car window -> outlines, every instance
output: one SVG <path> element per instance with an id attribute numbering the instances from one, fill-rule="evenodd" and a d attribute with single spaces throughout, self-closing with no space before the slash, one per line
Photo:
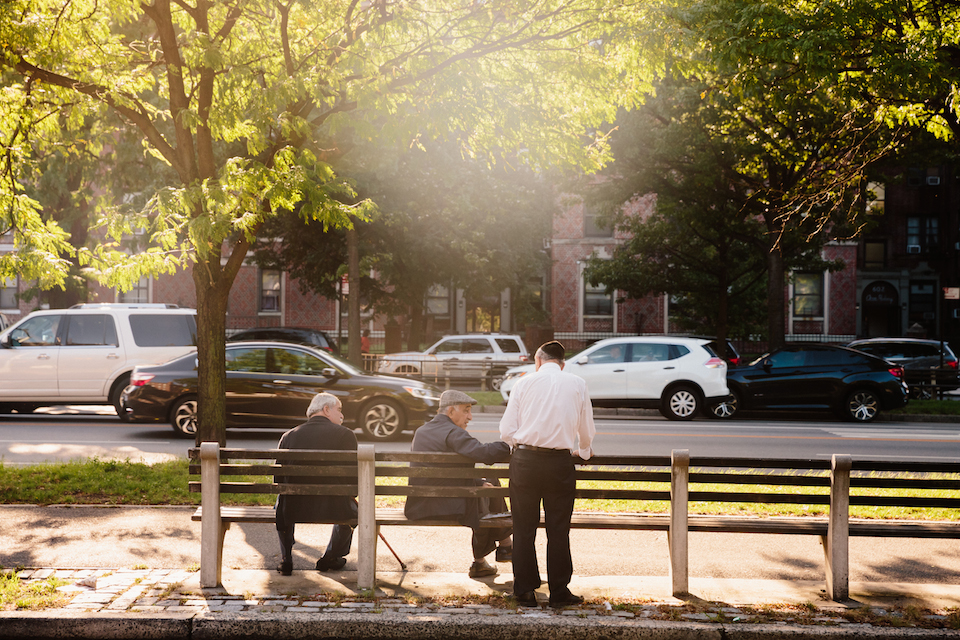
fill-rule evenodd
<path id="1" fill-rule="evenodd" d="M 781 351 L 773 354 L 764 360 L 769 363 L 772 368 L 800 367 L 804 365 L 805 359 L 805 351 Z"/>
<path id="2" fill-rule="evenodd" d="M 496 342 L 503 353 L 522 353 L 521 345 L 514 339 L 506 338 L 495 338 Z"/>
<path id="3" fill-rule="evenodd" d="M 444 341 L 438 344 L 433 351 L 433 353 L 439 354 L 462 353 L 462 340 L 458 339 L 453 339 Z"/>
<path id="4" fill-rule="evenodd" d="M 262 348 L 238 348 L 236 349 L 227 349 L 226 354 L 226 371 L 261 373 L 267 372 L 266 359 L 266 349 Z"/>
<path id="5" fill-rule="evenodd" d="M 130 314 L 129 320 L 136 345 L 141 347 L 196 346 L 196 321 L 194 315 L 182 314 Z"/>
<path id="6" fill-rule="evenodd" d="M 11 331 L 10 337 L 18 346 L 27 347 L 46 347 L 58 345 L 57 335 L 62 315 L 44 315 L 26 320 Z"/>
<path id="7" fill-rule="evenodd" d="M 626 357 L 627 349 L 626 345 L 621 343 L 606 345 L 593 351 L 589 356 L 588 360 L 588 364 L 596 364 L 607 363 L 624 362 Z"/>
<path id="8" fill-rule="evenodd" d="M 69 346 L 119 346 L 114 319 L 110 316 L 102 314 L 94 315 L 79 315 L 69 316 L 65 344 Z"/>
<path id="9" fill-rule="evenodd" d="M 632 345 L 631 362 L 656 362 L 671 360 L 671 345 L 656 343 L 646 343 L 640 344 L 636 343 Z"/>
<path id="10" fill-rule="evenodd" d="M 486 339 L 465 339 L 463 342 L 463 353 L 493 353 L 494 350 L 490 342 Z"/>
<path id="11" fill-rule="evenodd" d="M 855 364 L 862 362 L 865 358 L 857 354 L 846 351 L 827 349 L 813 349 L 806 352 L 805 366 L 845 366 Z"/>
<path id="12" fill-rule="evenodd" d="M 320 375 L 323 369 L 329 366 L 313 355 L 302 351 L 272 348 L 267 360 L 270 372 L 291 375 Z"/>

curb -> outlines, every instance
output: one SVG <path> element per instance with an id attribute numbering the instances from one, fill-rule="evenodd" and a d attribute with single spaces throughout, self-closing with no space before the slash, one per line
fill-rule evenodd
<path id="1" fill-rule="evenodd" d="M 536 612 L 511 616 L 457 615 L 442 614 L 414 615 L 399 613 L 364 614 L 350 613 L 296 613 L 290 614 L 256 613 L 234 614 L 214 613 L 163 615 L 121 613 L 102 614 L 25 612 L 0 614 L 0 636 L 13 640 L 30 639 L 50 640 L 66 638 L 119 640 L 124 639 L 162 640 L 247 639 L 355 638 L 392 640 L 399 639 L 514 640 L 519 637 L 532 640 L 636 638 L 642 640 L 757 640 L 774 638 L 791 640 L 856 639 L 872 640 L 960 638 L 960 630 L 877 627 L 866 624 L 848 624 L 841 627 L 806 627 L 784 624 L 735 624 L 649 621 L 569 616 L 547 616 Z"/>

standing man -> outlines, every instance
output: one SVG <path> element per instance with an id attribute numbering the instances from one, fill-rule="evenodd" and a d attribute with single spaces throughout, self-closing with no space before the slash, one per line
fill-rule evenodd
<path id="1" fill-rule="evenodd" d="M 358 511 L 355 497 L 345 496 L 313 496 L 279 495 L 276 508 L 276 524 L 281 546 L 281 563 L 277 569 L 282 575 L 291 575 L 293 566 L 292 551 L 295 541 L 294 536 L 295 522 L 328 522 L 332 520 L 356 520 Z M 342 426 L 343 418 L 341 401 L 335 396 L 326 392 L 315 395 L 306 412 L 308 421 L 286 432 L 280 439 L 278 449 L 302 449 L 357 450 L 357 441 L 354 432 Z M 335 524 L 326 551 L 316 564 L 317 571 L 340 570 L 346 563 L 345 556 L 349 554 L 352 542 L 353 526 Z M 321 482 L 318 478 L 307 476 L 277 477 L 275 482 L 308 484 Z M 322 480 L 335 484 L 356 484 L 355 476 Z"/>
<path id="2" fill-rule="evenodd" d="M 535 590 L 542 584 L 536 556 L 535 545 L 542 501 L 547 539 L 547 566 L 550 606 L 561 607 L 582 603 L 584 599 L 571 593 L 568 586 L 572 576 L 572 561 L 569 536 L 576 484 L 574 455 L 586 461 L 592 454 L 591 444 L 595 434 L 592 406 L 584 379 L 563 371 L 565 350 L 559 342 L 551 341 L 542 345 L 535 354 L 536 372 L 522 377 L 514 387 L 500 425 L 501 438 L 514 448 L 510 468 L 510 496 L 514 535 L 514 596 L 520 605 L 537 606 Z"/>
<path id="3" fill-rule="evenodd" d="M 497 562 L 509 562 L 512 557 L 511 529 L 496 527 L 480 527 L 480 518 L 489 513 L 506 512 L 506 504 L 502 498 L 490 498 L 488 506 L 484 498 L 436 498 L 411 496 L 407 498 L 404 511 L 408 519 L 450 518 L 473 529 L 472 546 L 474 560 L 468 571 L 469 577 L 474 578 L 497 575 L 497 569 L 486 561 L 485 557 L 495 549 Z M 454 452 L 474 461 L 489 464 L 510 461 L 510 448 L 505 442 L 482 443 L 467 433 L 468 424 L 472 419 L 472 406 L 478 402 L 463 391 L 447 390 L 441 394 L 438 415 L 416 430 L 411 448 L 415 452 Z M 410 485 L 441 486 L 458 486 L 471 481 L 457 478 L 410 478 Z M 497 478 L 490 481 L 479 477 L 475 482 L 476 486 L 500 486 Z M 440 464 L 414 463 L 410 466 L 428 467 L 433 466 L 475 466 L 462 463 Z"/>

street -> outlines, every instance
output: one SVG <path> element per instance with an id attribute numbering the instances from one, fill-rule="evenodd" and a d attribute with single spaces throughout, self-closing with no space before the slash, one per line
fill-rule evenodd
<path id="1" fill-rule="evenodd" d="M 746 457 L 827 458 L 834 453 L 845 453 L 861 458 L 929 461 L 956 460 L 960 447 L 960 423 L 877 422 L 864 425 L 841 421 L 828 414 L 809 413 L 788 421 L 763 419 L 723 421 L 704 419 L 687 422 L 672 422 L 659 417 L 617 418 L 596 418 L 597 434 L 594 449 L 597 454 L 668 455 L 672 449 L 689 449 L 692 456 L 739 456 Z M 129 424 L 119 422 L 109 410 L 99 415 L 86 408 L 83 413 L 41 413 L 0 416 L 0 462 L 18 465 L 93 457 L 153 461 L 184 456 L 193 441 L 177 436 L 168 424 Z M 228 430 L 228 447 L 274 447 L 283 431 L 278 429 Z M 498 440 L 499 413 L 475 413 L 469 431 L 481 441 Z M 399 441 L 377 444 L 379 449 L 397 451 L 408 450 L 411 436 L 408 432 Z"/>

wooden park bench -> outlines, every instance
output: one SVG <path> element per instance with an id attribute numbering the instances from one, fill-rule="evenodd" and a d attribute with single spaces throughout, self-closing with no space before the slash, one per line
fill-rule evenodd
<path id="1" fill-rule="evenodd" d="M 675 596 L 688 593 L 688 535 L 689 531 L 818 535 L 823 542 L 827 593 L 836 601 L 849 597 L 849 536 L 936 538 L 960 538 L 960 521 L 893 520 L 850 518 L 850 506 L 960 509 L 960 462 L 925 463 L 853 460 L 848 454 L 813 460 L 709 457 L 690 457 L 686 450 L 677 450 L 670 456 L 598 456 L 579 464 L 577 498 L 634 501 L 639 505 L 636 513 L 574 512 L 572 528 L 599 529 L 659 530 L 668 532 L 671 585 Z M 508 496 L 508 487 L 457 487 L 407 486 L 409 477 L 509 478 L 508 466 L 414 467 L 409 463 L 470 462 L 454 453 L 377 452 L 372 444 L 360 445 L 358 452 L 286 450 L 220 449 L 217 443 L 206 443 L 191 451 L 191 474 L 201 474 L 201 482 L 191 481 L 191 491 L 201 491 L 201 504 L 192 519 L 201 521 L 201 586 L 220 585 L 223 538 L 231 523 L 275 523 L 273 506 L 222 506 L 221 493 L 357 495 L 359 508 L 357 522 L 338 522 L 357 526 L 358 587 L 371 590 L 375 585 L 377 538 L 381 525 L 460 526 L 449 520 L 406 520 L 401 508 L 376 507 L 377 496 L 408 496 L 461 497 Z M 825 515 L 772 517 L 690 514 L 691 506 L 700 503 L 800 504 Z M 277 484 L 273 476 L 353 476 L 357 476 L 357 484 Z M 641 508 L 646 501 L 669 501 L 669 514 L 644 513 Z M 482 526 L 510 526 L 509 515 L 485 518 Z M 908 493 L 890 496 L 870 495 L 873 489 L 897 489 Z M 942 497 L 922 495 L 931 489 L 947 493 Z M 259 477 L 256 482 L 236 481 L 236 476 Z M 394 478 L 393 483 L 376 478 Z"/>

